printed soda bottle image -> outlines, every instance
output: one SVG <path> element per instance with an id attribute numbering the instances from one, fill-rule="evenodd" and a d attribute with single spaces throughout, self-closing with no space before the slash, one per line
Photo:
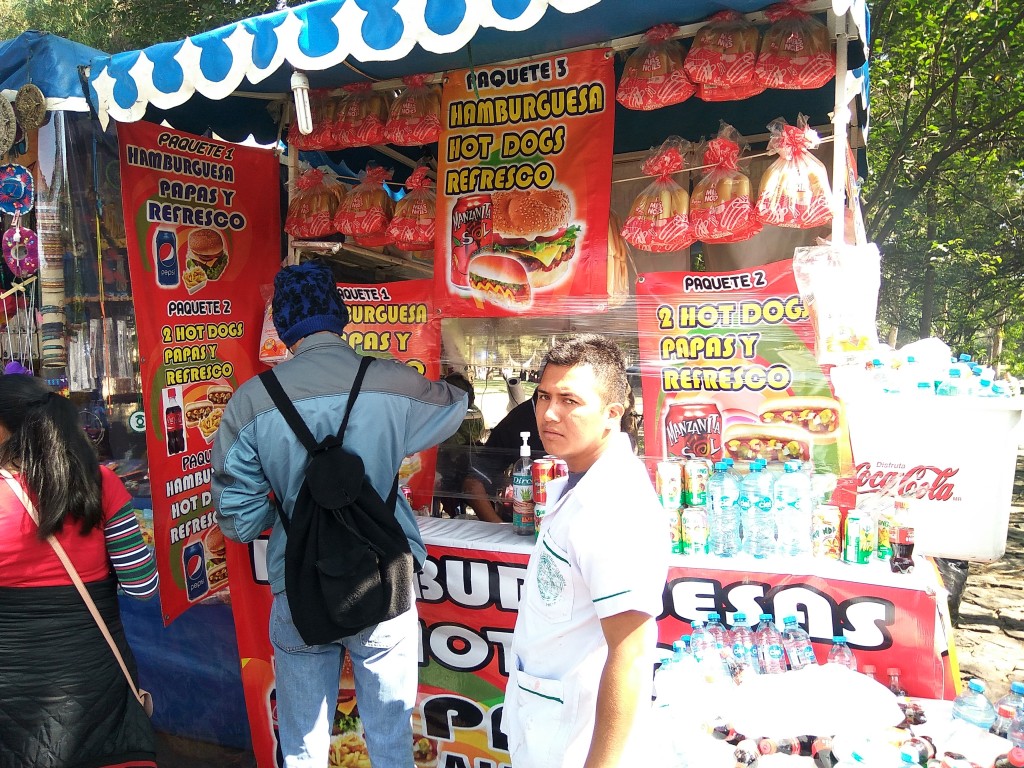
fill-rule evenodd
<path id="1" fill-rule="evenodd" d="M 183 411 L 178 396 L 178 389 L 173 387 L 164 391 L 164 422 L 166 433 L 167 455 L 173 455 L 186 451 L 184 431 Z"/>
<path id="2" fill-rule="evenodd" d="M 174 230 L 161 229 L 155 234 L 153 250 L 158 285 L 167 288 L 178 287 L 180 279 L 176 237 Z"/>
<path id="3" fill-rule="evenodd" d="M 201 539 L 195 539 L 182 549 L 182 565 L 185 582 L 187 599 L 191 602 L 201 598 L 209 591 L 209 587 L 203 543 Z"/>

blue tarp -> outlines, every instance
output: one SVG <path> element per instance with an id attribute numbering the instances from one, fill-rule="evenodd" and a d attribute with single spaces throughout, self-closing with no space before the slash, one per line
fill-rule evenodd
<path id="1" fill-rule="evenodd" d="M 107 55 L 98 50 L 49 33 L 30 30 L 12 39 L 0 42 L 0 91 L 16 92 L 19 88 L 28 83 L 36 84 L 47 98 L 49 108 L 82 111 L 88 111 L 78 68 L 89 65 L 92 60 Z"/>
<path id="2" fill-rule="evenodd" d="M 210 130 L 225 138 L 240 140 L 252 133 L 259 141 L 274 141 L 278 131 L 265 102 L 231 95 L 237 91 L 287 95 L 293 69 L 307 72 L 312 88 L 460 69 L 605 42 L 641 33 L 658 23 L 695 24 L 725 7 L 751 14 L 771 4 L 765 0 L 457 0 L 427 0 L 423 3 L 397 3 L 393 0 L 318 0 L 307 4 L 253 18 L 181 40 L 96 59 L 90 71 L 90 97 L 102 119 L 167 121 L 178 128 L 200 134 Z M 746 135 L 763 133 L 767 122 L 781 115 L 794 122 L 798 111 L 810 116 L 812 124 L 826 124 L 835 100 L 832 85 L 816 91 L 771 91 L 745 103 L 709 105 L 693 99 L 651 120 L 649 115 L 633 113 L 633 126 L 617 122 L 617 131 L 626 143 L 616 145 L 616 151 L 647 149 L 664 138 L 666 124 L 673 123 L 673 132 L 690 139 L 716 132 L 721 116 Z M 863 34 L 868 13 L 863 0 L 815 0 L 817 10 L 849 11 Z M 863 44 L 859 41 L 850 47 L 850 70 L 865 64 Z M 649 139 L 652 130 L 661 138 Z"/>

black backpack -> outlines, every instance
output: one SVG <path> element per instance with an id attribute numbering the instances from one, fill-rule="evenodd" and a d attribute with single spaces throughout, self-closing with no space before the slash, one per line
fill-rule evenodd
<path id="1" fill-rule="evenodd" d="M 287 538 L 285 557 L 285 586 L 293 622 L 306 644 L 324 644 L 346 637 L 409 610 L 412 598 L 413 559 L 407 538 L 395 514 L 398 486 L 397 474 L 386 504 L 366 476 L 362 459 L 342 445 L 349 417 L 372 358 L 363 357 L 351 390 L 339 432 L 317 443 L 271 369 L 259 376 L 281 414 L 311 457 L 289 521 L 275 492 L 275 501 Z"/>

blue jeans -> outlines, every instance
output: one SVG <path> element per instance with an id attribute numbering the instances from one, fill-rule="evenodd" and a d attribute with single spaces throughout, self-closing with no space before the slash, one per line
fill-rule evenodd
<path id="1" fill-rule="evenodd" d="M 363 725 L 368 752 L 373 768 L 410 768 L 413 762 L 411 717 L 416 698 L 418 679 L 418 623 L 415 605 L 402 615 L 330 644 L 306 645 L 292 622 L 286 594 L 282 592 L 274 596 L 270 620 L 270 638 L 275 650 L 275 671 L 279 737 L 286 768 L 327 768 L 332 725 L 337 703 L 342 662 L 346 651 L 351 654 L 358 710 Z"/>

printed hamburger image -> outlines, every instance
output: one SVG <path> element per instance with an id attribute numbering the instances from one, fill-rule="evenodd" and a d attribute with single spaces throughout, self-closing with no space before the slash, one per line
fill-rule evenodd
<path id="1" fill-rule="evenodd" d="M 531 286 L 536 290 L 552 286 L 564 278 L 570 272 L 570 262 L 575 253 L 580 227 L 574 224 L 570 226 L 572 207 L 568 194 L 561 189 L 552 188 L 544 190 L 493 192 L 492 200 L 493 251 L 514 256 L 521 261 L 527 272 Z"/>
<path id="2" fill-rule="evenodd" d="M 225 251 L 223 237 L 219 231 L 207 228 L 200 228 L 191 231 L 188 236 L 188 258 L 186 263 L 189 268 L 198 266 L 205 272 L 208 280 L 216 280 L 221 277 L 228 264 L 228 255 Z"/>
<path id="3" fill-rule="evenodd" d="M 532 303 L 532 296 L 530 282 L 526 267 L 519 258 L 498 254 L 484 254 L 475 256 L 469 263 L 468 272 L 468 281 L 473 294 L 476 298 L 506 309 L 521 312 L 529 308 Z"/>
<path id="4" fill-rule="evenodd" d="M 219 526 L 209 529 L 203 540 L 207 558 L 207 570 L 208 578 L 211 589 L 215 587 L 226 580 L 228 576 L 226 562 L 225 541 Z"/>

